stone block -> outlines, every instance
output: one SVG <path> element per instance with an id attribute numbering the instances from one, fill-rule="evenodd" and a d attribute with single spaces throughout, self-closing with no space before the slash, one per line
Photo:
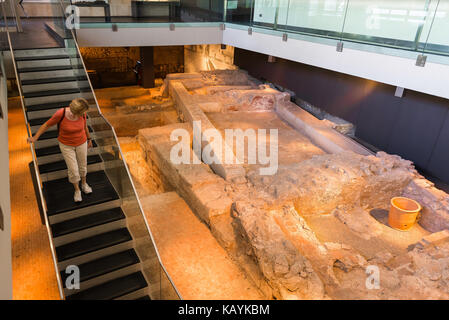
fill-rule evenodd
<path id="1" fill-rule="evenodd" d="M 422 244 L 425 246 L 430 245 L 430 244 L 437 245 L 444 242 L 449 241 L 449 230 L 447 229 L 445 230 L 433 233 L 425 237 L 424 236 L 420 242 Z"/>
<path id="2" fill-rule="evenodd" d="M 204 135 L 208 129 L 216 129 L 197 103 L 193 102 L 193 100 L 182 83 L 178 81 L 168 81 L 169 90 L 170 94 L 175 102 L 175 104 L 178 109 L 183 115 L 186 120 L 193 125 L 193 121 L 199 121 L 201 124 L 201 136 L 194 136 L 195 142 L 201 145 L 202 151 L 208 144 L 208 139 L 204 139 Z M 245 170 L 235 165 L 231 165 L 220 163 L 214 163 L 210 165 L 213 171 L 224 179 L 228 181 L 237 177 L 245 177 Z M 222 138 L 223 143 L 222 147 L 224 150 L 222 154 L 230 153 L 235 157 L 233 152 L 227 145 Z M 235 158 L 232 163 L 238 163 Z"/>

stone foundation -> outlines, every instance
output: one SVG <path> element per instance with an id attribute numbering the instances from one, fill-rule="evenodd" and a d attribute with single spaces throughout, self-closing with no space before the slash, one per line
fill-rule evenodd
<path id="1" fill-rule="evenodd" d="M 449 226 L 449 208 L 448 195 L 436 188 L 416 172 L 412 163 L 399 157 L 380 152 L 375 155 L 323 122 L 302 111 L 290 102 L 288 95 L 259 84 L 242 71 L 217 71 L 192 74 L 169 74 L 160 92 L 167 99 L 171 98 L 180 123 L 165 124 L 138 130 L 139 147 L 152 175 L 160 176 L 160 185 L 164 187 L 170 185 L 182 198 L 196 216 L 207 225 L 208 230 L 265 299 L 415 299 L 428 298 L 447 299 L 449 294 L 449 264 L 449 240 L 445 231 Z M 173 164 L 170 160 L 170 153 L 176 141 L 169 140 L 172 130 L 181 128 L 189 131 L 193 146 L 192 123 L 200 119 L 205 128 L 217 128 L 222 134 L 227 128 L 256 129 L 277 128 L 279 145 L 278 170 L 274 175 L 266 176 L 260 175 L 260 164 L 250 164 L 245 156 L 240 165 Z M 391 198 L 400 194 L 421 202 L 423 209 L 420 221 L 408 232 L 397 231 L 388 225 L 388 212 Z M 366 286 L 367 270 L 374 267 L 380 272 L 380 287 L 372 290 Z"/>

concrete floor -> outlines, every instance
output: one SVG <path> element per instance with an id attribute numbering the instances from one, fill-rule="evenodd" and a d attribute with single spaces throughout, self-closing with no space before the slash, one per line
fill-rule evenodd
<path id="1" fill-rule="evenodd" d="M 11 204 L 12 246 L 13 288 L 13 300 L 59 300 L 59 294 L 54 266 L 51 253 L 46 227 L 42 225 L 28 165 L 32 160 L 30 148 L 26 141 L 27 135 L 23 113 L 18 99 L 9 99 L 9 110 L 8 114 L 9 124 L 10 183 Z"/>
<path id="2" fill-rule="evenodd" d="M 25 18 L 20 21 L 22 21 L 23 31 L 22 33 L 10 32 L 12 45 L 15 50 L 20 49 L 48 48 L 61 47 L 56 41 L 45 29 L 45 22 L 52 21 L 51 19 L 37 18 Z"/>

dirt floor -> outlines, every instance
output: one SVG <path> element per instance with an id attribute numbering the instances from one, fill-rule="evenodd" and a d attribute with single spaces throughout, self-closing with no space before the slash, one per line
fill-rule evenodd
<path id="1" fill-rule="evenodd" d="M 136 88 L 102 89 L 99 94 L 101 107 L 118 132 L 125 157 L 145 208 L 145 215 L 152 229 L 164 263 L 183 296 L 195 299 L 207 297 L 254 299 L 449 299 L 449 196 L 417 173 L 411 162 L 382 152 L 370 154 L 334 130 L 331 123 L 318 121 L 290 102 L 288 95 L 261 84 L 240 70 L 169 75 L 162 86 L 146 91 Z M 278 129 L 276 141 L 278 145 L 277 170 L 271 175 L 260 174 L 266 164 L 250 164 L 248 156 L 249 144 L 245 144 L 244 156 L 239 158 L 235 145 L 231 149 L 241 164 L 172 163 L 171 151 L 177 142 L 170 138 L 176 128 L 192 133 L 192 123 L 201 120 L 203 136 L 214 127 L 225 137 L 226 129 L 263 130 Z M 394 230 L 388 223 L 390 199 L 396 196 L 406 196 L 419 202 L 423 207 L 418 222 L 408 231 Z M 215 153 L 220 150 L 210 142 L 201 149 L 209 148 Z M 195 145 L 195 135 L 189 142 L 189 149 Z M 226 143 L 217 147 L 224 150 L 230 146 Z M 134 117 L 143 120 L 127 122 Z"/>

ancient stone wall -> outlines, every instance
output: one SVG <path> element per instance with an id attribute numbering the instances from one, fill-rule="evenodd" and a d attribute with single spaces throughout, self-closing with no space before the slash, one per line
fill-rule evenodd
<path id="1" fill-rule="evenodd" d="M 237 69 L 233 62 L 234 54 L 234 47 L 228 46 L 224 49 L 218 44 L 216 45 L 196 45 L 184 46 L 185 72 L 191 73 L 203 71 L 231 69 Z"/>
<path id="2" fill-rule="evenodd" d="M 449 240 L 447 233 L 449 214 L 448 196 L 419 175 L 411 162 L 383 152 L 373 155 L 318 120 L 297 112 L 285 94 L 257 84 L 240 71 L 168 75 L 161 93 L 171 97 L 182 123 L 139 130 L 138 140 L 146 161 L 153 171 L 162 176 L 162 184 L 169 183 L 182 197 L 198 217 L 206 223 L 217 240 L 266 298 L 287 299 L 369 299 L 449 298 L 448 274 Z M 221 171 L 204 163 L 174 164 L 169 158 L 175 142 L 170 140 L 172 130 L 183 128 L 191 134 L 190 150 L 193 144 L 192 121 L 201 120 L 206 128 L 215 128 L 213 122 L 225 121 L 263 128 L 275 125 L 280 129 L 279 140 L 290 145 L 280 147 L 279 168 L 273 175 L 261 175 L 258 167 L 243 163 L 238 166 L 242 179 L 226 179 L 226 167 Z M 392 229 L 386 220 L 391 197 L 405 195 L 420 202 L 424 208 L 419 222 L 408 233 Z M 381 286 L 375 290 L 366 287 L 367 268 L 374 267 L 381 271 Z"/>

